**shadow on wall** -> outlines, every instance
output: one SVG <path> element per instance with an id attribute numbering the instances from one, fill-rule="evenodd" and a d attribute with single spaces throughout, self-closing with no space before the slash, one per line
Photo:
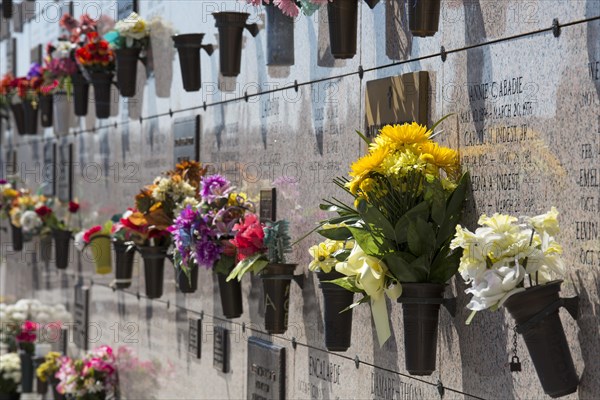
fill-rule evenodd
<path id="1" fill-rule="evenodd" d="M 406 11 L 405 13 L 407 0 L 387 0 L 385 5 L 386 9 L 385 13 L 386 25 L 386 54 L 389 59 L 394 60 L 406 60 L 411 56 L 412 48 L 412 35 L 408 27 L 409 26 Z"/>
<path id="2" fill-rule="evenodd" d="M 596 272 L 593 278 L 596 288 L 596 294 L 590 296 L 589 291 L 585 289 L 585 284 L 590 282 L 591 278 L 583 279 L 581 271 L 576 272 L 578 285 L 575 286 L 577 293 L 580 297 L 579 309 L 579 317 L 577 321 L 579 328 L 578 338 L 584 363 L 584 369 L 580 378 L 580 384 L 578 390 L 579 397 L 583 399 L 592 398 L 600 392 L 600 370 L 599 366 L 600 354 L 600 330 L 598 324 L 600 317 L 600 302 L 597 297 L 600 292 L 600 273 Z"/>

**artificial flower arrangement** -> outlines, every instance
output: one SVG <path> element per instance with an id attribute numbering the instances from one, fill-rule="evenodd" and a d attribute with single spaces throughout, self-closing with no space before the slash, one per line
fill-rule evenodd
<path id="1" fill-rule="evenodd" d="M 270 4 L 272 3 L 280 9 L 283 14 L 294 18 L 299 15 L 301 9 L 305 15 L 310 16 L 321 6 L 327 4 L 328 0 L 254 0 L 246 0 L 248 4 L 251 4 L 255 6 L 259 6 L 263 4 Z"/>
<path id="2" fill-rule="evenodd" d="M 479 227 L 473 232 L 459 225 L 450 247 L 462 249 L 459 272 L 469 287 L 465 292 L 473 296 L 466 307 L 472 311 L 467 321 L 469 325 L 477 312 L 487 309 L 494 311 L 505 305 L 516 322 L 514 342 L 518 333 L 522 334 L 545 392 L 553 397 L 559 397 L 576 391 L 579 382 L 558 312 L 559 307 L 564 306 L 573 317 L 577 319 L 577 300 L 559 298 L 560 287 L 565 274 L 565 268 L 561 258 L 562 247 L 555 238 L 560 232 L 557 209 L 553 207 L 547 213 L 531 217 L 518 218 L 513 216 L 496 213 L 490 217 L 484 214 L 478 220 Z"/>
<path id="3" fill-rule="evenodd" d="M 43 222 L 45 230 L 53 236 L 55 245 L 55 251 L 56 265 L 58 269 L 65 269 L 68 267 L 70 251 L 70 242 L 73 237 L 79 230 L 80 220 L 76 225 L 72 219 L 78 212 L 80 208 L 79 203 L 75 201 L 71 201 L 64 203 L 57 199 L 53 199 L 35 210 L 36 214 L 40 217 Z"/>
<path id="4" fill-rule="evenodd" d="M 57 388 L 58 393 L 82 400 L 103 400 L 114 396 L 118 396 L 119 388 L 118 374 L 116 357 L 111 347 L 107 346 L 101 346 L 89 352 L 81 359 L 72 359 L 68 357 L 62 357 L 60 360 L 60 368 L 56 374 L 59 381 Z"/>
<path id="5" fill-rule="evenodd" d="M 137 66 L 140 56 L 145 57 L 145 53 L 148 46 L 150 33 L 148 23 L 136 13 L 132 12 L 127 18 L 117 21 L 113 31 L 107 33 L 105 37 L 115 51 L 117 75 L 117 85 L 122 96 L 127 97 L 133 97 L 136 91 L 137 75 Z"/>
<path id="6" fill-rule="evenodd" d="M 232 284 L 228 284 L 225 279 L 235 265 L 235 247 L 230 241 L 234 236 L 234 226 L 239 223 L 244 216 L 255 211 L 254 203 L 249 201 L 245 193 L 237 191 L 225 177 L 218 175 L 209 175 L 201 178 L 200 189 L 200 202 L 196 206 L 188 205 L 181 212 L 169 229 L 173 237 L 175 247 L 173 253 L 175 266 L 179 274 L 179 290 L 191 292 L 195 291 L 197 284 L 197 271 L 199 266 L 207 269 L 211 269 L 218 274 L 221 291 L 227 290 Z M 225 299 L 222 293 L 221 299 L 226 316 L 231 317 L 227 309 L 233 306 L 225 303 Z M 234 307 L 240 312 L 235 312 L 235 317 L 241 315 L 241 297 L 236 295 L 235 299 L 240 299 L 239 307 Z M 230 290 L 240 289 L 238 284 L 237 287 Z"/>
<path id="7" fill-rule="evenodd" d="M 235 235 L 231 242 L 235 248 L 238 262 L 227 278 L 227 281 L 237 279 L 238 281 L 248 272 L 258 274 L 263 281 L 264 296 L 265 326 L 266 331 L 272 334 L 281 334 L 287 330 L 288 322 L 288 308 L 290 292 L 290 285 L 292 278 L 302 286 L 302 282 L 293 275 L 296 264 L 290 264 L 286 262 L 287 254 L 291 253 L 291 238 L 289 234 L 289 223 L 285 220 L 261 222 L 256 214 L 248 213 L 233 228 Z"/>
<path id="8" fill-rule="evenodd" d="M 46 70 L 46 80 L 52 82 L 52 85 L 49 85 L 42 89 L 45 93 L 64 92 L 69 96 L 72 94 L 72 76 L 78 72 L 78 67 L 74 59 L 75 44 L 67 40 L 59 40 L 55 43 L 49 43 L 46 47 L 46 57 L 44 61 Z"/>
<path id="9" fill-rule="evenodd" d="M 20 195 L 20 191 L 15 188 L 17 182 L 10 182 L 4 179 L 0 179 L 0 218 L 9 217 L 9 213 L 11 208 L 14 201 Z"/>
<path id="10" fill-rule="evenodd" d="M 97 22 L 93 19 L 87 14 L 82 14 L 78 20 L 71 15 L 67 13 L 61 17 L 61 19 L 59 22 L 59 26 L 67 31 L 69 36 L 67 39 L 72 43 L 79 44 L 86 35 L 91 32 L 97 31 Z"/>
<path id="11" fill-rule="evenodd" d="M 103 275 L 108 274 L 112 271 L 111 252 L 111 237 L 114 220 L 112 219 L 107 221 L 102 225 L 97 225 L 90 228 L 77 234 L 75 238 L 75 242 L 78 249 L 83 252 L 88 248 L 91 254 L 91 259 L 94 263 L 96 273 Z"/>
<path id="12" fill-rule="evenodd" d="M 115 253 L 115 280 L 112 284 L 115 288 L 124 289 L 130 287 L 132 280 L 134 254 L 135 248 L 132 239 L 132 231 L 126 228 L 121 221 L 123 218 L 127 219 L 132 212 L 128 211 L 123 214 L 116 214 L 111 218 L 112 224 L 110 235 Z"/>
<path id="13" fill-rule="evenodd" d="M 369 153 L 352 164 L 350 178 L 335 178 L 334 183 L 354 198 L 354 205 L 348 205 L 334 197 L 321 205 L 321 209 L 336 212 L 337 216 L 323 222 L 318 232 L 326 238 L 338 241 L 354 240 L 354 246 L 349 254 L 345 249 L 337 258 L 336 271 L 346 276 L 332 281 L 351 291 L 363 294 L 363 298 L 351 306 L 366 302 L 370 303 L 379 343 L 382 346 L 391 335 L 385 297 L 403 302 L 401 295 L 404 288 L 404 297 L 412 299 L 422 296 L 442 298 L 445 284 L 456 273 L 461 253 L 450 248 L 450 242 L 461 214 L 469 182 L 468 174 L 461 175 L 457 151 L 441 146 L 433 140 L 433 131 L 437 125 L 430 129 L 417 123 L 384 126 L 372 143 L 359 133 L 369 147 Z M 432 365 L 420 367 L 407 366 L 410 373 L 429 374 L 435 369 L 435 356 Z M 405 334 L 409 316 L 413 315 L 406 310 L 414 304 L 404 304 Z M 405 344 L 408 353 L 418 346 L 410 346 L 405 335 Z M 437 320 L 432 328 L 434 333 L 437 328 Z M 418 302 L 419 308 L 427 301 Z M 412 356 L 407 353 L 407 362 Z M 430 288 L 426 294 L 423 288 Z"/>
<path id="14" fill-rule="evenodd" d="M 176 168 L 155 179 L 153 184 L 145 187 L 136 197 L 136 208 L 130 210 L 124 214 L 120 221 L 126 229 L 130 232 L 131 238 L 144 260 L 146 283 L 146 296 L 153 298 L 161 297 L 163 288 L 164 260 L 167 256 L 167 251 L 171 243 L 169 228 L 173 224 L 176 214 L 189 205 L 198 206 L 198 187 L 201 177 L 205 175 L 206 171 L 198 161 L 184 161 L 176 166 Z"/>
<path id="15" fill-rule="evenodd" d="M 61 369 L 61 364 L 62 354 L 57 352 L 49 352 L 44 356 L 44 360 L 36 369 L 36 375 L 38 379 L 38 388 L 40 383 L 45 384 L 51 385 L 54 396 L 55 399 L 59 399 L 60 395 L 57 391 L 57 386 L 59 382 L 55 375 Z"/>
<path id="16" fill-rule="evenodd" d="M 16 353 L 8 353 L 0 355 L 0 395 L 18 395 L 22 375 L 21 372 L 21 361 L 20 356 Z"/>
<path id="17" fill-rule="evenodd" d="M 19 191 L 19 195 L 13 197 L 13 201 L 9 210 L 9 214 L 12 226 L 21 229 L 26 241 L 31 239 L 31 238 L 40 234 L 45 226 L 43 218 L 51 211 L 46 204 L 48 203 L 48 199 L 42 195 L 30 194 L 29 190 L 24 190 Z"/>

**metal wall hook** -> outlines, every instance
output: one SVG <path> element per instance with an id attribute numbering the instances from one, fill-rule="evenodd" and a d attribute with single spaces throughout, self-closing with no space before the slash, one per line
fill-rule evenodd
<path id="1" fill-rule="evenodd" d="M 204 44 L 206 45 L 201 45 L 201 49 L 202 49 L 210 56 L 214 53 L 215 47 L 214 49 L 214 45 L 210 44 Z"/>
<path id="2" fill-rule="evenodd" d="M 558 18 L 554 18 L 553 21 L 552 26 L 552 30 L 554 37 L 558 38 L 559 37 L 561 33 L 561 29 L 560 24 Z"/>
<path id="3" fill-rule="evenodd" d="M 362 80 L 364 76 L 364 70 L 362 66 L 363 65 L 359 65 L 358 70 L 358 75 L 360 80 Z"/>
<path id="4" fill-rule="evenodd" d="M 440 54 L 442 62 L 445 62 L 447 58 L 447 54 L 446 50 L 444 46 L 441 46 L 440 50 Z"/>
<path id="5" fill-rule="evenodd" d="M 258 24 L 254 23 L 255 24 L 246 24 L 245 27 L 250 33 L 253 37 L 256 37 L 258 34 L 260 29 L 259 28 Z"/>
<path id="6" fill-rule="evenodd" d="M 360 365 L 360 360 L 358 355 L 356 355 L 354 359 L 355 365 L 356 368 L 358 369 Z"/>

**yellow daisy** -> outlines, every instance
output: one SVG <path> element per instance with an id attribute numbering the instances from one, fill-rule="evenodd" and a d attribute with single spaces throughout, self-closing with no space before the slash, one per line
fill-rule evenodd
<path id="1" fill-rule="evenodd" d="M 355 162 L 351 165 L 351 169 L 350 176 L 353 177 L 363 176 L 370 172 L 378 169 L 381 165 L 390 152 L 390 148 L 388 146 L 384 146 L 376 149 L 372 151 L 368 154 L 362 157 Z"/>
<path id="2" fill-rule="evenodd" d="M 425 159 L 440 168 L 444 169 L 449 176 L 454 176 L 459 169 L 459 161 L 458 152 L 450 148 L 439 146 L 439 144 L 435 142 L 430 141 L 425 143 L 421 146 L 421 153 L 422 159 Z"/>
<path id="3" fill-rule="evenodd" d="M 401 125 L 385 125 L 380 131 L 383 140 L 388 140 L 396 146 L 407 145 L 419 143 L 424 143 L 428 141 L 431 134 L 431 132 L 425 127 L 414 122 L 410 124 L 406 123 Z"/>

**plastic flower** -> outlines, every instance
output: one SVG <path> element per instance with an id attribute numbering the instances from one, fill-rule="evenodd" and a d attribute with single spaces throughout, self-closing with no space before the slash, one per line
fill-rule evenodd
<path id="1" fill-rule="evenodd" d="M 91 228 L 84 232 L 82 238 L 84 242 L 89 244 L 91 241 L 94 235 L 102 231 L 103 227 L 99 225 Z"/>
<path id="2" fill-rule="evenodd" d="M 338 251 L 345 249 L 353 249 L 353 243 L 351 242 L 338 241 L 327 239 L 319 244 L 309 248 L 309 252 L 313 258 L 309 265 L 309 269 L 312 271 L 322 271 L 329 274 L 338 262 L 334 255 Z"/>
<path id="3" fill-rule="evenodd" d="M 47 216 L 51 214 L 53 210 L 45 205 L 44 205 L 40 207 L 38 207 L 35 211 L 35 212 L 38 216 L 42 218 Z"/>
<path id="4" fill-rule="evenodd" d="M 120 36 L 125 38 L 126 43 L 126 47 L 131 47 L 134 45 L 134 41 L 138 41 L 145 38 L 149 36 L 150 33 L 147 22 L 136 13 L 132 12 L 128 17 L 123 20 L 119 20 L 115 25 L 115 29 L 119 34 Z"/>
<path id="5" fill-rule="evenodd" d="M 23 231 L 27 233 L 29 232 L 33 232 L 42 227 L 43 222 L 35 211 L 28 210 L 23 213 L 20 218 L 19 225 L 23 230 Z"/>
<path id="6" fill-rule="evenodd" d="M 242 260 L 257 253 L 262 251 L 264 248 L 264 240 L 265 236 L 263 228 L 255 214 L 249 214 L 244 217 L 242 222 L 234 225 L 233 229 L 236 233 L 234 238 L 230 241 L 238 250 L 237 256 L 238 260 Z"/>
<path id="7" fill-rule="evenodd" d="M 431 133 L 426 126 L 419 125 L 418 123 L 414 122 L 410 124 L 394 125 L 386 125 L 380 130 L 382 139 L 389 144 L 395 147 L 404 146 L 414 144 L 422 144 L 428 141 Z"/>
<path id="8" fill-rule="evenodd" d="M 212 202 L 219 198 L 224 197 L 228 197 L 230 192 L 232 189 L 231 182 L 221 175 L 216 174 L 203 177 L 201 181 L 201 185 L 200 194 L 203 200 L 207 202 Z"/>
<path id="9" fill-rule="evenodd" d="M 70 201 L 68 207 L 68 211 L 71 213 L 75 213 L 79 210 L 80 206 L 77 202 L 73 201 Z"/>
<path id="10" fill-rule="evenodd" d="M 529 218 L 526 221 L 533 226 L 534 229 L 539 232 L 545 232 L 552 236 L 558 234 L 560 230 L 557 217 L 558 217 L 558 210 L 553 206 L 550 211 L 544 214 Z"/>

